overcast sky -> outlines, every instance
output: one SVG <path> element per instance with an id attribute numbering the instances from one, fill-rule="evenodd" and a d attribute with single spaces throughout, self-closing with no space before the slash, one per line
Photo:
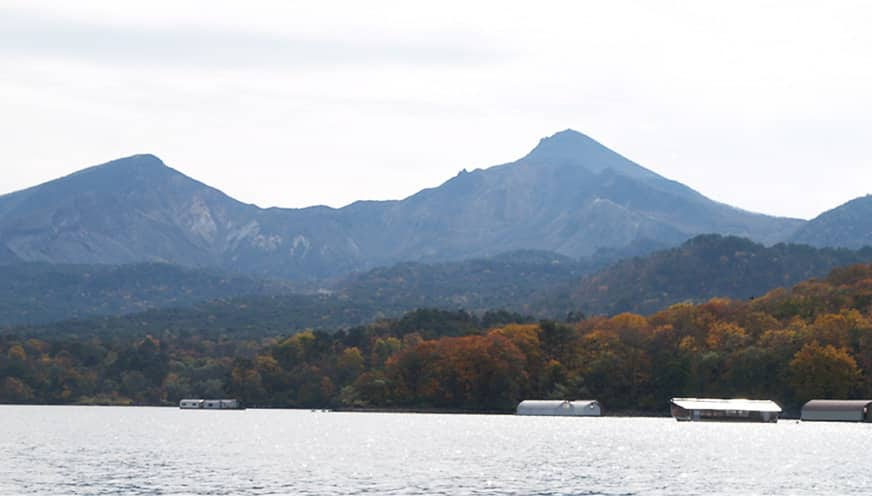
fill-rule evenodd
<path id="1" fill-rule="evenodd" d="M 482 168 L 519 159 L 543 137 L 568 127 L 580 131 L 646 167 L 685 184 L 718 201 L 769 214 L 809 218 L 872 190 L 872 2 L 702 2 L 579 2 L 284 2 L 176 2 L 46 2 L 3 0 L 0 4 L 0 139 L 3 157 L 0 193 L 14 191 L 119 157 L 145 152 L 160 156 L 167 164 L 242 201 L 265 207 L 342 206 L 359 199 L 398 199 L 443 182 L 462 169 Z"/>

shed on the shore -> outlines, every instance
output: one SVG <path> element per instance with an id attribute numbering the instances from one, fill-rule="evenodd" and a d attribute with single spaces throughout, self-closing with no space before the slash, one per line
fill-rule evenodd
<path id="1" fill-rule="evenodd" d="M 872 422 L 872 400 L 834 400 L 817 399 L 808 401 L 802 408 L 801 413 L 801 419 L 804 421 L 836 421 L 859 422 Z"/>
<path id="2" fill-rule="evenodd" d="M 182 399 L 179 404 L 180 409 L 207 409 L 230 410 L 241 410 L 245 408 L 240 401 L 235 399 Z"/>
<path id="3" fill-rule="evenodd" d="M 180 408 L 185 409 L 199 409 L 203 408 L 204 400 L 202 399 L 182 399 L 179 404 Z"/>
<path id="4" fill-rule="evenodd" d="M 671 398 L 670 403 L 671 415 L 679 421 L 734 421 L 757 422 L 777 422 L 778 417 L 782 410 L 775 402 L 767 400 L 731 399 L 699 398 Z"/>
<path id="5" fill-rule="evenodd" d="M 516 414 L 521 415 L 558 416 L 601 416 L 601 409 L 600 404 L 595 400 L 578 400 L 574 401 L 562 400 L 523 400 L 517 407 Z"/>

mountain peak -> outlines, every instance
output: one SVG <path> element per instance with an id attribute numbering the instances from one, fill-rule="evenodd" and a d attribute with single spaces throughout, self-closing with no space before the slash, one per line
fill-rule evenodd
<path id="1" fill-rule="evenodd" d="M 545 146 L 583 144 L 598 144 L 595 140 L 584 134 L 570 128 L 568 128 L 552 135 L 541 139 L 539 145 L 540 146 L 547 145 Z"/>
<path id="2" fill-rule="evenodd" d="M 136 154 L 89 167 L 72 173 L 55 181 L 84 180 L 84 178 L 111 177 L 126 182 L 134 178 L 142 178 L 142 176 L 159 177 L 173 170 L 156 156 L 151 154 Z"/>
<path id="3" fill-rule="evenodd" d="M 97 185 L 110 189 L 119 185 L 140 181 L 181 174 L 166 165 L 163 161 L 153 154 L 136 154 L 85 168 L 39 185 L 0 196 L 6 198 L 16 197 L 21 198 L 28 197 L 39 190 L 56 195 L 67 189 L 76 190 L 88 190 Z"/>
<path id="4" fill-rule="evenodd" d="M 586 135 L 572 129 L 566 129 L 548 137 L 542 138 L 537 146 L 522 160 L 526 162 L 578 166 L 595 173 L 600 173 L 607 169 L 629 177 L 642 178 L 658 177 L 653 172 L 629 160 Z"/>
<path id="5" fill-rule="evenodd" d="M 161 159 L 154 155 L 146 153 L 147 154 L 137 154 L 117 159 L 98 165 L 87 168 L 71 174 L 76 175 L 100 169 L 160 169 L 169 168 Z"/>
<path id="6" fill-rule="evenodd" d="M 151 154 L 139 154 L 117 159 L 98 165 L 86 168 L 47 184 L 57 183 L 59 187 L 89 190 L 103 190 L 108 191 L 127 188 L 137 188 L 143 185 L 154 185 L 178 176 L 185 176 L 168 166 L 156 156 Z"/>
<path id="7" fill-rule="evenodd" d="M 138 163 L 142 165 L 151 166 L 159 166 L 166 167 L 166 165 L 161 159 L 154 155 L 149 153 L 143 154 L 137 154 L 122 158 L 116 161 L 123 161 L 134 162 Z"/>
<path id="8" fill-rule="evenodd" d="M 542 138 L 536 147 L 531 151 L 530 155 L 541 156 L 556 156 L 576 154 L 594 148 L 606 148 L 588 136 L 572 129 L 567 129 L 558 132 L 550 136 Z"/>

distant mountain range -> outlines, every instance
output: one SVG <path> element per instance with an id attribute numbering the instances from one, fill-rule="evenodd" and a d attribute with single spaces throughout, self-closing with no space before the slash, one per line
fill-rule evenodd
<path id="1" fill-rule="evenodd" d="M 239 202 L 168 167 L 152 155 L 137 155 L 90 168 L 26 190 L 0 196 L 0 263 L 33 262 L 76 264 L 119 264 L 163 262 L 195 267 L 212 267 L 244 274 L 302 281 L 324 279 L 402 262 L 439 262 L 488 257 L 511 250 L 545 250 L 576 259 L 606 250 L 620 251 L 636 245 L 672 246 L 700 233 L 732 234 L 770 243 L 790 238 L 805 222 L 747 212 L 710 200 L 694 190 L 637 165 L 582 134 L 569 130 L 544 139 L 526 156 L 513 163 L 460 174 L 439 186 L 397 201 L 357 202 L 343 208 L 263 209 Z"/>
<path id="2" fill-rule="evenodd" d="M 872 195 L 855 199 L 810 221 L 765 216 L 723 205 L 632 162 L 578 132 L 567 130 L 546 138 L 526 156 L 513 163 L 462 173 L 439 186 L 397 201 L 358 202 L 343 208 L 263 209 L 240 202 L 169 167 L 152 155 L 136 155 L 91 168 L 0 198 L 0 326 L 35 325 L 56 321 L 85 333 L 90 326 L 107 331 L 156 328 L 202 329 L 256 334 L 309 327 L 325 329 L 355 325 L 423 306 L 478 311 L 500 308 L 538 317 L 561 318 L 582 313 L 652 312 L 673 302 L 722 296 L 746 298 L 811 277 L 820 277 L 836 266 L 872 261 L 872 231 Z"/>

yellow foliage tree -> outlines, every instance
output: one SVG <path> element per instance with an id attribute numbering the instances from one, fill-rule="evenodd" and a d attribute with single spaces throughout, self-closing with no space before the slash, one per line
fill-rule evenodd
<path id="1" fill-rule="evenodd" d="M 747 334 L 743 328 L 735 324 L 726 322 L 716 322 L 710 329 L 706 339 L 706 343 L 709 349 L 716 351 L 733 351 L 747 345 L 749 340 Z"/>
<path id="2" fill-rule="evenodd" d="M 790 363 L 791 383 L 799 399 L 804 400 L 816 398 L 830 398 L 841 399 L 848 398 L 852 390 L 856 386 L 861 375 L 860 370 L 855 360 L 847 350 L 829 345 L 822 346 L 816 341 L 805 345 L 796 353 Z"/>
<path id="3" fill-rule="evenodd" d="M 7 353 L 7 357 L 11 360 L 16 361 L 24 361 L 27 357 L 26 353 L 21 345 L 16 344 L 10 347 Z"/>
<path id="4" fill-rule="evenodd" d="M 342 351 L 337 361 L 337 366 L 340 375 L 340 379 L 343 383 L 355 380 L 363 370 L 365 364 L 363 356 L 360 350 L 356 347 L 349 347 Z"/>

